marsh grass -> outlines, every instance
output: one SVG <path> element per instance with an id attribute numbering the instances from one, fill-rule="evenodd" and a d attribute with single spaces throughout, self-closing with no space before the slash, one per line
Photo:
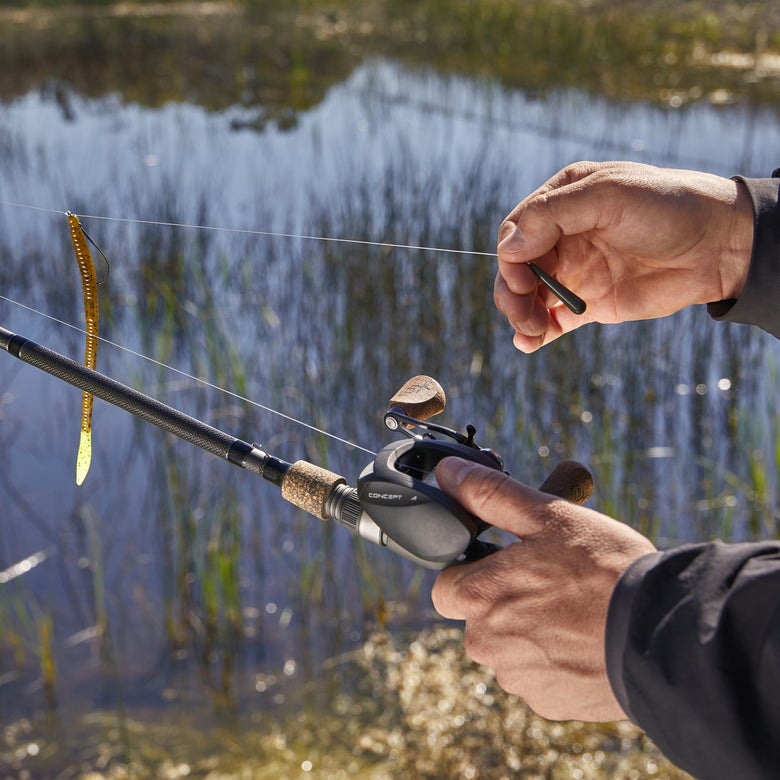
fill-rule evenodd
<path id="1" fill-rule="evenodd" d="M 17 588 L 15 594 L 7 593 L 0 603 L 0 624 L 3 634 L 0 640 L 1 659 L 0 678 L 5 678 L 2 684 L 11 684 L 16 679 L 22 680 L 37 677 L 48 708 L 53 709 L 57 704 L 58 666 L 57 662 L 58 642 L 55 632 L 55 614 L 53 609 L 41 605 L 21 588 Z"/>
<path id="2" fill-rule="evenodd" d="M 674 323 L 641 324 L 618 331 L 587 328 L 519 367 L 504 327 L 491 308 L 492 263 L 469 256 L 435 262 L 423 253 L 362 246 L 284 245 L 276 239 L 251 245 L 231 237 L 208 237 L 146 225 L 131 230 L 129 245 L 141 249 L 122 270 L 123 284 L 101 292 L 112 302 L 110 327 L 156 359 L 354 439 L 377 447 L 387 436 L 379 422 L 387 397 L 410 375 L 427 372 L 440 378 L 450 396 L 446 424 L 478 423 L 480 442 L 501 449 L 513 476 L 538 485 L 560 457 L 579 457 L 595 470 L 597 488 L 593 506 L 634 526 L 662 545 L 678 539 L 741 538 L 776 532 L 777 414 L 755 384 L 765 362 L 755 337 L 746 336 L 711 345 L 709 324 L 688 314 Z M 133 426 L 133 450 L 143 459 L 153 531 L 154 581 L 144 588 L 152 611 L 159 604 L 161 633 L 167 637 L 160 673 L 152 691 L 164 690 L 167 666 L 183 663 L 193 670 L 197 692 L 224 715 L 254 707 L 244 682 L 253 654 L 282 654 L 310 685 L 321 685 L 321 664 L 376 629 L 418 628 L 427 622 L 429 575 L 299 513 L 280 517 L 264 485 L 255 492 L 243 477 L 201 458 L 139 422 Z M 326 203 L 316 197 L 308 219 L 312 233 L 446 245 L 489 251 L 493 215 L 504 198 L 503 171 L 480 155 L 467 168 L 469 175 L 450 185 L 442 168 L 421 173 L 406 161 L 386 163 L 377 173 L 353 174 L 346 189 Z M 135 384 L 238 435 L 252 437 L 252 429 L 280 430 L 267 441 L 284 458 L 304 457 L 356 479 L 358 461 L 329 441 L 267 419 L 257 410 L 169 372 L 160 364 L 139 368 Z M 96 521 L 85 526 L 97 627 L 104 634 L 111 620 L 109 603 L 123 590 L 101 556 L 100 539 L 107 529 Z M 207 224 L 217 219 L 198 197 L 194 219 L 173 191 L 164 209 L 165 221 Z M 704 355 L 714 352 L 734 385 L 729 393 L 714 390 Z M 116 659 L 117 702 L 135 678 L 123 670 L 133 643 Z M 748 457 L 711 446 L 720 432 Z M 53 283 L 38 292 L 56 312 L 59 300 Z M 675 351 L 671 334 L 684 326 L 690 343 Z M 106 349 L 103 366 L 112 374 L 117 357 Z M 653 448 L 670 452 L 666 457 L 647 456 Z M 373 175 L 383 183 L 378 200 Z M 708 382 L 708 394 L 693 389 Z"/>
<path id="3" fill-rule="evenodd" d="M 54 9 L 55 3 L 21 3 L 39 9 L 31 26 L 30 16 L 9 11 L 0 30 L 0 74 L 14 74 L 14 79 L 0 77 L 0 92 L 13 97 L 47 81 L 66 112 L 72 112 L 69 82 L 82 94 L 98 97 L 118 91 L 126 98 L 157 107 L 174 100 L 191 99 L 214 109 L 243 104 L 255 110 L 244 122 L 258 130 L 273 124 L 283 128 L 295 127 L 298 113 L 320 102 L 327 90 L 368 58 L 380 55 L 403 61 L 413 68 L 435 68 L 442 73 L 498 79 L 507 86 L 539 92 L 572 87 L 622 100 L 650 100 L 667 104 L 744 96 L 767 104 L 777 100 L 776 79 L 760 58 L 780 52 L 780 17 L 772 2 L 754 2 L 747 13 L 728 1 L 619 3 L 606 0 L 586 4 L 576 0 L 517 2 L 513 0 L 434 0 L 414 2 L 338 0 L 325 3 L 299 0 L 281 5 L 270 0 L 247 0 L 215 7 L 211 4 L 176 4 L 169 15 L 123 4 L 124 13 L 117 14 L 112 3 L 98 3 Z M 49 72 L 49 55 L 62 64 L 61 72 Z M 198 6 L 209 7 L 208 24 L 203 23 Z M 747 53 L 748 59 L 725 55 Z"/>
<path id="4" fill-rule="evenodd" d="M 57 672 L 54 645 L 54 620 L 51 612 L 46 611 L 37 618 L 38 654 L 43 685 L 47 701 L 51 708 L 56 704 L 55 687 Z"/>
<path id="5" fill-rule="evenodd" d="M 89 567 L 92 577 L 92 587 L 94 603 L 95 627 L 95 632 L 98 644 L 100 644 L 108 629 L 108 611 L 106 602 L 105 581 L 105 575 L 103 567 L 103 557 L 101 548 L 104 526 L 93 511 L 88 507 L 84 507 L 81 514 L 81 520 L 86 529 L 89 553 Z"/>
<path id="6" fill-rule="evenodd" d="M 383 440 L 379 422 L 386 398 L 411 373 L 432 373 L 453 393 L 447 423 L 483 422 L 484 443 L 501 447 L 514 475 L 537 485 L 560 457 L 579 457 L 593 466 L 597 479 L 595 506 L 639 528 L 661 544 L 678 538 L 751 537 L 775 526 L 777 444 L 764 422 L 777 414 L 740 396 L 740 387 L 763 363 L 748 339 L 729 348 L 750 358 L 725 360 L 734 382 L 733 394 L 674 395 L 675 384 L 695 386 L 708 376 L 706 365 L 666 346 L 674 326 L 641 326 L 616 332 L 585 331 L 551 349 L 520 374 L 489 300 L 492 265 L 467 258 L 436 264 L 415 251 L 406 255 L 366 247 L 336 252 L 320 247 L 297 248 L 281 263 L 274 242 L 249 254 L 222 240 L 208 245 L 145 233 L 137 267 L 124 270 L 131 286 L 114 305 L 112 325 L 133 334 L 143 350 L 186 371 L 263 398 L 304 418 L 368 442 Z M 267 713 L 296 699 L 295 682 L 311 699 L 296 714 L 265 730 L 265 739 L 235 755 L 212 744 L 193 750 L 193 733 L 179 732 L 166 751 L 152 745 L 156 716 L 125 700 L 137 684 L 124 649 L 107 672 L 115 708 L 82 725 L 101 734 L 92 770 L 105 777 L 117 776 L 124 764 L 140 778 L 181 766 L 218 767 L 224 772 L 296 773 L 306 760 L 323 767 L 319 777 L 337 776 L 346 765 L 356 777 L 504 776 L 508 768 L 531 767 L 539 778 L 563 778 L 575 768 L 594 778 L 645 770 L 659 759 L 636 732 L 544 724 L 516 702 L 506 699 L 466 661 L 456 632 L 441 637 L 422 635 L 413 649 L 391 637 L 426 624 L 430 576 L 301 514 L 284 515 L 235 477 L 139 423 L 134 432 L 134 448 L 145 460 L 155 533 L 159 591 L 146 590 L 159 604 L 168 644 L 158 668 L 142 670 L 141 680 L 157 674 L 150 700 L 170 695 L 181 712 L 189 696 L 212 707 L 209 716 L 230 731 L 253 711 Z M 372 201 L 345 193 L 311 222 L 315 230 L 361 237 L 396 236 L 413 220 L 416 238 L 437 245 L 452 239 L 453 224 L 430 206 L 445 183 L 390 167 L 384 169 L 386 220 L 378 220 Z M 346 691 L 338 706 L 355 721 L 346 734 L 322 723 L 328 685 L 327 660 L 355 647 L 355 639 L 385 628 L 389 633 L 369 646 L 365 678 L 353 684 L 383 691 L 378 710 Z M 258 413 L 169 375 L 160 365 L 142 369 L 137 384 L 240 434 L 258 421 Z M 105 567 L 99 544 L 106 525 L 87 522 L 87 546 L 97 626 L 116 629 L 109 604 L 118 587 L 114 573 Z M 460 193 L 459 232 L 483 247 L 487 218 L 477 193 L 500 191 L 500 174 L 486 165 Z M 304 457 L 341 471 L 348 462 L 330 442 L 294 431 L 270 439 L 284 457 Z M 58 651 L 50 626 L 53 613 L 33 622 L 42 678 L 53 685 Z M 272 699 L 259 701 L 252 696 L 247 669 L 273 669 Z M 704 353 L 710 343 L 707 325 L 687 320 L 691 354 Z M 283 324 L 274 329 L 267 318 L 243 316 L 259 300 L 267 300 Z M 285 371 L 259 392 L 265 367 L 254 358 L 261 344 L 265 365 L 284 365 Z M 748 458 L 709 448 L 721 429 Z M 233 277 L 243 279 L 235 313 L 225 303 Z M 646 457 L 651 446 L 668 447 L 673 458 Z M 192 674 L 185 686 L 169 670 L 184 666 Z M 167 218 L 185 223 L 190 217 L 170 206 Z M 247 265 L 273 269 L 273 276 L 247 273 Z M 646 359 L 616 363 L 612 356 L 637 354 Z M 689 527 L 676 526 L 677 510 L 687 512 Z M 685 459 L 683 478 L 670 472 Z M 666 423 L 670 417 L 687 421 L 677 428 Z M 246 612 L 258 614 L 247 632 Z M 355 192 L 371 190 L 368 178 Z M 589 366 L 610 366 L 602 374 Z"/>

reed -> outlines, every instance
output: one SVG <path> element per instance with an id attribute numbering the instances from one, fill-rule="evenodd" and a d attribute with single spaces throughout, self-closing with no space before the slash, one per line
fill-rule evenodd
<path id="1" fill-rule="evenodd" d="M 54 646 L 54 619 L 52 613 L 48 611 L 40 615 L 37 624 L 40 666 L 43 685 L 48 706 L 52 708 L 56 705 L 55 685 L 57 674 L 57 667 Z"/>
<path id="2" fill-rule="evenodd" d="M 24 667 L 27 656 L 25 634 L 29 629 L 24 628 L 29 624 L 29 616 L 25 608 L 27 596 L 23 593 L 7 594 L 6 598 L 0 601 L 0 624 L 3 628 L 1 643 L 3 648 L 2 660 L 4 670 L 13 674 Z"/>
<path id="3" fill-rule="evenodd" d="M 88 543 L 90 554 L 90 570 L 92 574 L 92 579 L 94 606 L 96 635 L 100 645 L 108 627 L 108 611 L 106 602 L 105 581 L 105 573 L 103 567 L 103 559 L 101 547 L 101 542 L 104 527 L 94 512 L 87 508 L 83 511 L 82 518 L 83 522 L 86 527 Z"/>
<path id="4" fill-rule="evenodd" d="M 15 593 L 8 592 L 0 602 L 0 624 L 3 629 L 0 645 L 0 677 L 9 674 L 12 679 L 24 680 L 31 669 L 35 669 L 40 680 L 47 708 L 52 711 L 57 705 L 57 642 L 54 610 L 39 604 L 33 595 L 18 587 L 11 585 Z M 8 584 L 2 587 L 10 591 Z"/>

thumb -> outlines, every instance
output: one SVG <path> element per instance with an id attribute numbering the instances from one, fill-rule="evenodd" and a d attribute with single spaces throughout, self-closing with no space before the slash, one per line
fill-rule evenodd
<path id="1" fill-rule="evenodd" d="M 507 217 L 498 229 L 498 255 L 499 265 L 522 263 L 542 258 L 555 247 L 562 236 L 580 234 L 593 229 L 601 222 L 604 207 L 603 196 L 598 195 L 599 178 L 595 176 L 606 164 L 584 162 L 565 167 L 544 185 L 521 202 Z"/>
<path id="2" fill-rule="evenodd" d="M 502 268 L 507 265 L 524 263 L 541 258 L 554 248 L 562 234 L 561 228 L 549 218 L 545 208 L 529 204 L 523 212 L 516 224 L 508 220 L 502 224 L 499 234 L 499 240 L 497 248 L 499 267 Z"/>
<path id="3" fill-rule="evenodd" d="M 545 523 L 539 509 L 551 502 L 551 497 L 512 479 L 506 473 L 460 458 L 450 457 L 442 460 L 436 468 L 436 479 L 442 490 L 453 498 L 465 509 L 489 524 L 522 537 L 529 537 L 543 530 Z"/>

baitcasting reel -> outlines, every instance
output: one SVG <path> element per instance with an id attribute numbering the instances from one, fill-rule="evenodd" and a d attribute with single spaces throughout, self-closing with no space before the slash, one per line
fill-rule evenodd
<path id="1" fill-rule="evenodd" d="M 503 470 L 503 460 L 495 451 L 478 447 L 474 440 L 476 429 L 469 425 L 466 434 L 428 422 L 427 418 L 443 410 L 445 403 L 443 390 L 437 382 L 429 377 L 419 376 L 408 381 L 391 400 L 384 419 L 386 427 L 403 433 L 406 438 L 387 444 L 364 470 L 358 479 L 357 494 L 361 506 L 386 535 L 418 560 L 433 568 L 443 567 L 452 562 L 480 557 L 498 548 L 475 539 L 490 526 L 468 512 L 437 486 L 434 469 L 443 458 L 455 456 L 498 470 Z"/>
<path id="2" fill-rule="evenodd" d="M 429 418 L 443 410 L 446 403 L 444 393 L 438 382 L 428 376 L 418 376 L 409 380 L 391 399 L 384 420 L 387 428 L 403 433 L 405 437 L 384 447 L 363 471 L 358 480 L 356 496 L 362 511 L 362 527 L 353 528 L 356 532 L 427 568 L 442 569 L 454 563 L 476 560 L 496 550 L 497 546 L 477 539 L 490 526 L 464 509 L 437 485 L 434 469 L 442 459 L 453 455 L 503 472 L 503 459 L 494 450 L 480 447 L 474 441 L 476 429 L 469 424 L 466 434 L 429 422 Z M 577 461 L 561 461 L 543 484 L 541 490 L 581 504 L 589 498 L 593 485 L 591 473 Z M 334 519 L 345 521 L 336 513 Z"/>

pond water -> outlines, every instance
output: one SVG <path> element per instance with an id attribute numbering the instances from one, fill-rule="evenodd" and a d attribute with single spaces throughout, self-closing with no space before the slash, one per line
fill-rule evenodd
<path id="1" fill-rule="evenodd" d="M 237 104 L 215 110 L 177 99 L 152 108 L 117 93 L 88 98 L 64 84 L 45 84 L 0 104 L 0 325 L 77 358 L 83 350 L 81 292 L 64 212 L 71 209 L 110 260 L 110 275 L 100 289 L 101 335 L 98 369 L 287 460 L 309 459 L 354 480 L 375 451 L 392 438 L 380 422 L 388 398 L 408 377 L 422 372 L 437 377 L 449 395 L 444 424 L 477 427 L 479 441 L 500 450 L 512 475 L 539 484 L 558 458 L 575 457 L 591 466 L 597 482 L 592 504 L 649 533 L 659 546 L 709 538 L 748 539 L 778 534 L 778 343 L 759 331 L 713 323 L 700 308 L 661 321 L 614 327 L 590 326 L 530 357 L 513 351 L 510 332 L 492 305 L 495 233 L 502 216 L 525 194 L 572 160 L 625 158 L 724 174 L 765 175 L 777 165 L 780 125 L 775 111 L 736 104 L 669 107 L 649 102 L 616 102 L 572 87 L 528 93 L 492 81 L 408 68 L 389 57 L 368 58 L 287 123 L 263 118 L 262 106 Z M 81 488 L 74 481 L 81 393 L 7 357 L 0 357 L 0 440 L 5 456 L 0 478 L 0 724 L 6 730 L 4 760 L 31 777 L 71 777 L 141 760 L 174 773 L 184 763 L 143 753 L 157 734 L 173 755 L 243 757 L 247 723 L 292 755 L 266 777 L 313 775 L 279 728 L 283 711 L 307 729 L 347 691 L 364 693 L 372 678 L 340 663 L 384 630 L 401 646 L 438 623 L 428 596 L 434 576 L 285 504 L 275 488 L 96 400 L 91 471 Z M 355 720 L 381 719 L 367 704 Z"/>

